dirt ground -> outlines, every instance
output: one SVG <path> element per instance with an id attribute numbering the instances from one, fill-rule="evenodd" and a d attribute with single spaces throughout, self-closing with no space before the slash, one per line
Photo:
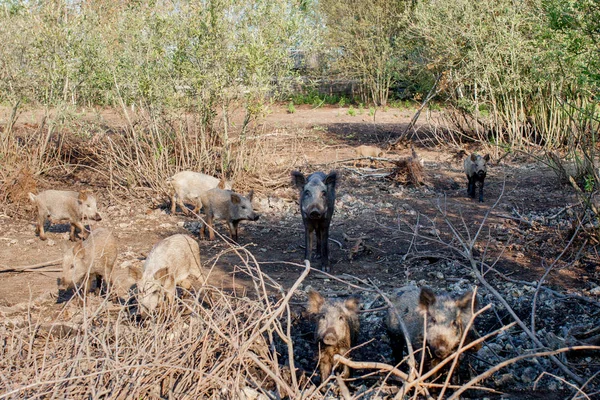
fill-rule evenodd
<path id="1" fill-rule="evenodd" d="M 240 242 L 255 256 L 264 272 L 285 288 L 289 288 L 300 274 L 303 255 L 304 234 L 297 202 L 298 192 L 287 183 L 290 168 L 307 172 L 336 169 L 340 174 L 330 245 L 332 274 L 351 282 L 368 281 L 387 293 L 411 281 L 439 290 L 464 291 L 479 284 L 466 260 L 450 247 L 461 248 L 459 241 L 452 235 L 449 223 L 464 237 L 472 237 L 486 220 L 473 251 L 476 259 L 483 259 L 503 275 L 488 271 L 485 277 L 507 297 L 524 319 L 529 318 L 531 300 L 532 290 L 516 281 L 538 282 L 545 270 L 561 253 L 569 241 L 577 199 L 570 189 L 560 185 L 551 169 L 526 157 L 507 156 L 498 163 L 498 155 L 493 155 L 486 180 L 483 204 L 468 198 L 461 158 L 455 157 L 459 149 L 453 146 L 436 144 L 426 139 L 426 115 L 422 116 L 412 143 L 424 164 L 424 186 L 403 185 L 381 176 L 390 168 L 390 163 L 363 161 L 355 167 L 353 147 L 363 143 L 384 146 L 385 142 L 398 136 L 407 126 L 415 110 L 378 110 L 374 119 L 365 110 L 361 115 L 349 116 L 346 109 L 297 107 L 294 114 L 287 113 L 284 107 L 273 107 L 260 130 L 263 141 L 278 151 L 264 162 L 272 166 L 277 184 L 266 183 L 256 188 L 255 207 L 261 214 L 260 221 L 240 223 Z M 128 274 L 128 266 L 140 265 L 152 246 L 161 239 L 176 233 L 198 234 L 198 222 L 180 213 L 170 215 L 168 199 L 141 190 L 133 198 L 124 198 L 98 187 L 92 187 L 98 198 L 103 220 L 94 224 L 112 229 L 119 240 L 120 252 L 114 274 L 119 294 L 124 296 L 133 281 Z M 28 218 L 16 219 L 0 214 L 0 269 L 19 267 L 60 259 L 68 239 L 68 224 L 51 225 L 46 242 L 34 236 L 33 213 Z M 558 293 L 583 296 L 594 300 L 594 289 L 600 285 L 597 250 L 590 241 L 577 237 L 546 278 L 546 284 Z M 0 281 L 0 305 L 4 310 L 57 291 L 58 272 L 4 272 Z M 223 240 L 199 242 L 204 264 L 212 266 L 211 284 L 245 294 L 253 288 L 236 269 L 239 258 Z M 542 296 L 540 302 L 540 325 L 550 334 L 559 335 L 565 326 L 581 324 L 582 312 L 589 316 L 588 324 L 598 323 L 598 305 L 567 300 L 560 302 Z M 361 348 L 353 357 L 375 361 L 389 361 L 390 348 L 385 337 L 380 313 L 365 314 L 360 340 L 364 342 L 380 337 Z M 314 271 L 302 285 L 302 290 L 310 285 L 330 297 L 361 296 L 365 309 L 382 306 L 374 294 L 359 291 Z M 499 307 L 483 316 L 479 326 L 480 334 L 485 334 L 507 318 L 506 312 Z M 87 188 L 87 184 L 76 176 L 68 182 L 40 182 L 38 189 L 56 188 L 71 189 Z M 544 386 L 545 398 L 562 398 L 565 386 L 561 382 Z M 587 361 L 571 360 L 579 371 L 599 371 L 596 358 Z M 299 357 L 301 366 L 307 369 L 315 368 L 308 344 L 302 343 L 307 352 Z M 384 158 L 396 159 L 410 155 L 409 146 L 387 151 Z M 310 326 L 300 325 L 298 337 L 309 343 Z M 489 292 L 481 290 L 482 304 L 496 301 Z M 21 123 L 35 123 L 35 116 L 22 115 Z M 296 299 L 299 317 L 305 298 L 301 296 Z M 510 392 L 512 386 L 500 382 L 495 387 Z M 217 223 L 217 231 L 226 236 L 226 225 Z M 515 383 L 527 384 L 515 371 Z M 482 151 L 476 147 L 463 145 L 466 151 Z M 107 114 L 107 122 L 116 123 L 117 117 Z M 543 299 L 553 302 L 547 308 Z"/>

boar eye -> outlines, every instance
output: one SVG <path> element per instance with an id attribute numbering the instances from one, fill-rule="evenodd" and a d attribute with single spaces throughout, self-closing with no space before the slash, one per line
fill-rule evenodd
<path id="1" fill-rule="evenodd" d="M 304 193 L 304 195 L 309 197 L 310 195 L 310 191 L 308 190 L 307 189 Z"/>
<path id="2" fill-rule="evenodd" d="M 344 316 L 342 315 L 340 315 L 339 318 L 340 321 L 343 321 L 344 320 Z"/>

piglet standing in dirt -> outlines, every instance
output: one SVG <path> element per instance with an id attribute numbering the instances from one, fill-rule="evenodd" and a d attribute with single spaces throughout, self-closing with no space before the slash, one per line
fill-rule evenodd
<path id="1" fill-rule="evenodd" d="M 317 324 L 315 332 L 315 339 L 321 346 L 319 358 L 319 367 L 322 381 L 328 378 L 331 373 L 335 363 L 333 357 L 337 354 L 347 356 L 347 352 L 356 344 L 360 327 L 357 313 L 359 306 L 359 300 L 351 297 L 344 301 L 337 301 L 325 300 L 320 293 L 312 290 L 308 292 L 307 313 L 317 318 Z M 350 371 L 348 367 L 344 365 L 341 377 L 346 378 L 350 375 Z"/>
<path id="2" fill-rule="evenodd" d="M 208 191 L 221 185 L 225 189 L 231 189 L 231 183 L 228 181 L 221 182 L 218 178 L 201 173 L 190 171 L 182 171 L 172 176 L 167 181 L 173 188 L 173 192 L 171 196 L 171 214 L 175 214 L 177 203 L 185 214 L 189 214 L 189 209 L 184 205 L 184 201 L 190 201 L 195 207 L 193 213 L 198 214 L 202 205 L 201 200 L 201 196 Z"/>
<path id="3" fill-rule="evenodd" d="M 292 182 L 300 191 L 300 208 L 305 230 L 305 259 L 310 260 L 313 244 L 313 238 L 312 233 L 315 232 L 317 240 L 317 253 L 321 259 L 321 269 L 329 273 L 329 259 L 328 252 L 329 230 L 334 211 L 335 197 L 335 190 L 337 179 L 337 172 L 331 171 L 327 176 L 322 172 L 316 172 L 310 175 L 306 178 L 303 174 L 297 171 L 292 171 Z"/>
<path id="4" fill-rule="evenodd" d="M 209 239 L 214 241 L 213 219 L 222 219 L 226 221 L 228 225 L 231 237 L 234 241 L 238 241 L 238 223 L 243 220 L 257 221 L 260 215 L 254 211 L 251 203 L 253 196 L 253 190 L 246 197 L 232 191 L 216 188 L 210 190 L 202 195 L 202 202 L 206 215 L 206 223 L 201 226 L 200 233 L 200 238 L 205 239 L 206 224 L 209 227 Z"/>
<path id="5" fill-rule="evenodd" d="M 381 157 L 384 153 L 384 151 L 380 148 L 375 146 L 363 145 L 362 145 L 355 148 L 355 152 L 357 157 L 367 157 L 374 158 Z M 356 166 L 358 160 L 356 160 L 354 164 L 354 166 Z"/>
<path id="6" fill-rule="evenodd" d="M 479 202 L 483 202 L 483 191 L 484 181 L 487 171 L 487 163 L 490 158 L 489 154 L 483 157 L 480 155 L 472 154 L 464 160 L 464 168 L 468 181 L 467 190 L 468 188 L 468 194 L 471 198 L 475 198 L 476 185 L 479 185 Z"/>
<path id="7" fill-rule="evenodd" d="M 156 244 L 148 255 L 143 267 L 143 271 L 133 268 L 129 269 L 131 274 L 137 282 L 138 292 L 138 302 L 142 316 L 151 314 L 157 307 L 162 298 L 166 296 L 169 303 L 173 303 L 176 292 L 176 285 L 190 290 L 194 279 L 203 282 L 203 276 L 201 266 L 199 245 L 191 236 L 180 234 L 176 234 L 162 240 Z"/>
<path id="8" fill-rule="evenodd" d="M 79 288 L 83 284 L 85 284 L 85 292 L 89 292 L 95 281 L 97 289 L 100 289 L 103 280 L 108 294 L 111 282 L 111 274 L 118 254 L 117 247 L 117 241 L 110 230 L 103 228 L 94 229 L 84 242 L 78 242 L 74 245 L 66 249 L 63 256 L 63 270 L 59 285 L 61 289 Z"/>
<path id="9" fill-rule="evenodd" d="M 100 221 L 101 217 L 97 210 L 97 203 L 95 197 L 85 191 L 76 192 L 71 191 L 47 190 L 35 195 L 29 192 L 29 197 L 32 202 L 37 205 L 38 211 L 38 216 L 36 226 L 36 233 L 38 233 L 41 240 L 46 240 L 46 236 L 44 230 L 44 225 L 47 218 L 53 222 L 61 220 L 69 220 L 71 225 L 70 230 L 70 241 L 76 241 L 75 229 L 77 228 L 80 232 L 80 237 L 86 237 L 87 233 L 82 222 L 84 218 Z"/>
<path id="10" fill-rule="evenodd" d="M 472 316 L 477 307 L 477 302 L 471 291 L 457 297 L 453 297 L 447 294 L 435 295 L 430 288 L 424 287 L 420 290 L 415 286 L 407 286 L 397 290 L 395 296 L 390 299 L 395 307 L 388 309 L 386 324 L 396 364 L 402 361 L 407 345 L 398 320 L 398 316 L 402 319 L 407 329 L 413 351 L 417 352 L 423 347 L 424 327 L 424 315 L 426 320 L 426 341 L 427 347 L 425 360 L 426 368 L 429 369 L 454 352 L 457 348 Z M 473 329 L 467 333 L 465 344 L 471 343 L 472 339 Z M 421 359 L 420 351 L 416 357 L 417 361 Z"/>

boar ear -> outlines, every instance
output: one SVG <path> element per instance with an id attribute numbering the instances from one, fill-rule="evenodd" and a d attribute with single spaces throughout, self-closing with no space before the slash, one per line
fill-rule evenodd
<path id="1" fill-rule="evenodd" d="M 36 198 L 36 196 L 32 193 L 28 193 L 28 198 L 29 196 L 30 201 L 35 202 Z"/>
<path id="2" fill-rule="evenodd" d="M 310 314 L 314 314 L 319 313 L 323 305 L 325 300 L 324 299 L 319 293 L 313 290 L 309 290 L 308 295 L 308 301 L 307 310 Z"/>
<path id="3" fill-rule="evenodd" d="M 487 154 L 483 157 L 486 162 L 488 162 L 490 160 L 490 156 L 491 155 Z"/>
<path id="4" fill-rule="evenodd" d="M 251 190 L 250 191 L 247 196 L 247 198 L 251 201 L 252 201 L 254 192 L 255 191 Z"/>
<path id="5" fill-rule="evenodd" d="M 344 304 L 347 309 L 353 312 L 359 311 L 358 310 L 360 302 L 358 298 L 355 297 L 351 297 L 347 299 Z"/>
<path id="6" fill-rule="evenodd" d="M 79 190 L 78 199 L 78 200 L 82 202 L 86 201 L 88 196 L 86 191 L 82 191 L 84 190 L 80 191 Z"/>
<path id="7" fill-rule="evenodd" d="M 434 292 L 428 287 L 423 287 L 421 290 L 419 298 L 419 304 L 427 308 L 433 305 L 436 301 L 436 297 Z"/>
<path id="8" fill-rule="evenodd" d="M 238 194 L 232 193 L 231 194 L 231 202 L 234 204 L 238 204 L 242 201 L 241 200 Z"/>
<path id="9" fill-rule="evenodd" d="M 292 185 L 296 186 L 297 188 L 301 190 L 303 188 L 306 183 L 306 179 L 304 175 L 301 172 L 297 171 L 292 171 L 291 173 L 292 181 Z"/>
<path id="10" fill-rule="evenodd" d="M 470 158 L 472 162 L 476 162 L 477 157 L 476 154 L 472 153 L 470 157 Z"/>
<path id="11" fill-rule="evenodd" d="M 456 301 L 457 307 L 462 310 L 466 310 L 471 308 L 471 303 L 473 300 L 473 308 L 476 309 L 477 307 L 477 297 L 473 295 L 473 291 L 468 291 L 462 296 L 458 299 Z"/>
<path id="12" fill-rule="evenodd" d="M 139 281 L 142 277 L 143 273 L 142 274 L 142 269 L 140 266 L 136 265 L 137 266 L 129 266 L 128 269 L 129 276 L 135 280 L 135 281 Z"/>
<path id="13" fill-rule="evenodd" d="M 324 183 L 327 185 L 334 185 L 336 184 L 337 176 L 337 172 L 335 171 L 330 171 L 330 172 L 326 177 Z"/>

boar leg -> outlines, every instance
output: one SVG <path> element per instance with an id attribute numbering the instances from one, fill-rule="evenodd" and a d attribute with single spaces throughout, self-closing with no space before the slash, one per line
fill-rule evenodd
<path id="1" fill-rule="evenodd" d="M 328 248 L 329 226 L 321 228 L 319 237 L 317 243 L 321 242 L 321 253 L 320 251 L 321 259 L 321 269 L 326 272 L 330 271 L 329 265 Z"/>
<path id="2" fill-rule="evenodd" d="M 472 198 L 476 197 L 475 196 L 475 182 L 474 178 L 470 177 L 469 176 L 468 183 L 468 195 Z"/>
<path id="3" fill-rule="evenodd" d="M 79 237 L 85 239 L 88 235 L 82 222 L 80 221 L 74 221 L 76 222 L 71 222 L 70 233 L 70 240 L 72 241 L 76 241 L 77 239 L 76 234 L 75 236 L 76 228 L 79 230 Z"/>
<path id="4" fill-rule="evenodd" d="M 230 231 L 230 235 L 233 240 L 237 242 L 238 240 L 238 227 L 239 221 L 230 221 L 232 222 L 228 222 L 229 229 Z"/>
<path id="5" fill-rule="evenodd" d="M 190 211 L 184 203 L 182 198 L 180 197 L 178 197 L 178 203 L 182 211 L 185 215 L 190 215 Z"/>
<path id="6" fill-rule="evenodd" d="M 479 183 L 479 202 L 483 202 L 483 190 L 484 182 L 482 179 Z"/>
<path id="7" fill-rule="evenodd" d="M 176 211 L 176 193 L 173 193 L 171 197 L 171 214 L 174 215 Z"/>
<path id="8" fill-rule="evenodd" d="M 314 227 L 312 224 L 308 223 L 309 224 L 305 224 L 305 260 L 311 260 L 311 254 L 312 250 L 313 242 L 312 232 L 314 231 Z"/>
<path id="9" fill-rule="evenodd" d="M 216 238 L 214 238 L 214 233 L 213 216 L 211 211 L 208 211 L 206 217 L 206 227 L 209 231 L 209 240 L 212 241 Z"/>
<path id="10" fill-rule="evenodd" d="M 45 219 L 44 215 L 40 214 L 38 217 L 38 220 L 36 226 L 36 233 L 38 233 L 39 237 L 42 240 L 47 240 L 44 229 Z"/>
<path id="11" fill-rule="evenodd" d="M 321 357 L 319 361 L 319 366 L 321 377 L 321 382 L 323 383 L 330 375 L 332 371 L 332 362 L 331 357 L 327 354 L 321 354 Z"/>
<path id="12" fill-rule="evenodd" d="M 201 200 L 198 198 L 196 198 L 194 202 L 195 207 L 194 208 L 193 213 L 197 215 L 198 214 L 200 213 L 200 210 L 202 206 Z"/>

